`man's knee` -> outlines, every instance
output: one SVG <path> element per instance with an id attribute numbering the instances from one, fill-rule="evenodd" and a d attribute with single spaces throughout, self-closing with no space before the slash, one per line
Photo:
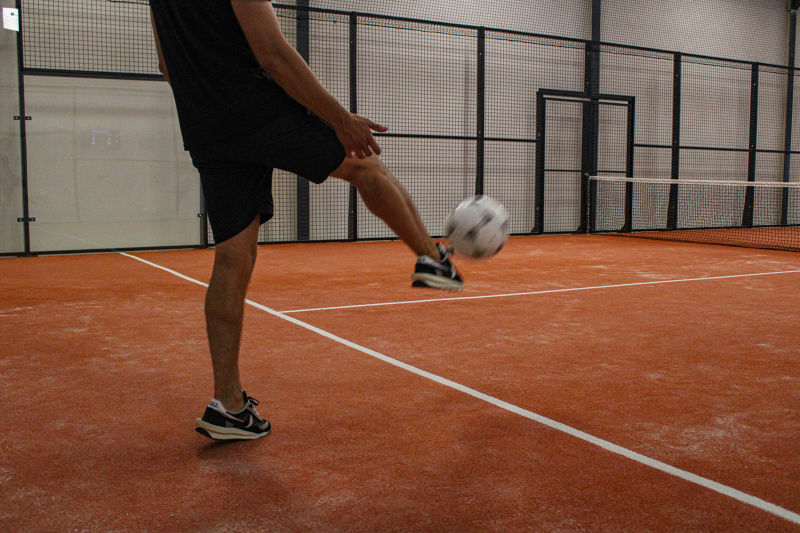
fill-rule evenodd
<path id="1" fill-rule="evenodd" d="M 216 248 L 214 261 L 216 269 L 227 271 L 231 275 L 249 278 L 255 263 L 257 253 L 257 249 L 255 245 L 239 246 L 226 246 L 224 242 Z"/>
<path id="2" fill-rule="evenodd" d="M 249 226 L 233 237 L 223 242 L 216 245 L 215 250 L 214 269 L 219 270 L 244 271 L 248 277 L 254 266 L 257 254 L 258 234 L 260 223 L 260 217 L 257 216 Z"/>
<path id="3" fill-rule="evenodd" d="M 340 167 L 335 170 L 332 174 L 333 176 L 344 180 L 356 186 L 367 184 L 371 181 L 380 178 L 385 167 L 377 156 L 372 156 L 364 159 L 350 158 L 346 158 Z"/>

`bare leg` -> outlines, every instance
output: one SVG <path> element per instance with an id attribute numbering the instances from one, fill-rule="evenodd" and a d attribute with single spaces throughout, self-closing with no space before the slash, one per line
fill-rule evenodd
<path id="1" fill-rule="evenodd" d="M 348 158 L 331 175 L 347 181 L 355 186 L 368 209 L 386 223 L 408 246 L 416 255 L 427 255 L 437 260 L 441 257 L 435 244 L 428 234 L 413 202 L 405 190 L 378 157 L 373 156 L 363 160 Z"/>
<path id="2" fill-rule="evenodd" d="M 228 410 L 237 411 L 243 407 L 242 388 L 239 375 L 238 360 L 244 310 L 244 300 L 256 258 L 259 221 L 258 216 L 247 228 L 232 238 L 216 246 L 213 270 L 205 301 L 205 311 L 208 337 L 214 377 L 214 397 L 222 402 Z"/>

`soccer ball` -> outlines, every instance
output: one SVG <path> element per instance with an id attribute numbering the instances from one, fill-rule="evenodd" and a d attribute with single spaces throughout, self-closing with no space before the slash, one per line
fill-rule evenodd
<path id="1" fill-rule="evenodd" d="M 501 250 L 508 238 L 508 215 L 504 207 L 498 202 L 487 196 L 477 196 L 467 199 L 460 203 L 448 216 L 445 223 L 445 232 L 448 242 L 457 255 L 472 259 L 487 258 L 495 255 Z"/>

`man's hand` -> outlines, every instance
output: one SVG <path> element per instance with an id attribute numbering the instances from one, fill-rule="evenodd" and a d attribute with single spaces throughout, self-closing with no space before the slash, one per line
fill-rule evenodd
<path id="1" fill-rule="evenodd" d="M 389 129 L 368 119 L 355 114 L 350 114 L 339 123 L 333 126 L 339 140 L 342 144 L 348 157 L 363 159 L 373 154 L 380 155 L 381 150 L 377 142 L 373 136 L 371 131 L 384 132 Z"/>

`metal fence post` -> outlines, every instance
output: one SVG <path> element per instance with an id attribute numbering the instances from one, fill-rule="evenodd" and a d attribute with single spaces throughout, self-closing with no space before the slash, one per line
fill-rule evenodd
<path id="1" fill-rule="evenodd" d="M 349 18 L 349 79 L 350 111 L 356 114 L 358 109 L 357 80 L 357 67 L 358 51 L 357 47 L 358 33 L 358 18 L 357 13 L 351 12 Z M 348 240 L 358 240 L 358 224 L 357 215 L 358 197 L 356 187 L 351 185 L 349 189 L 348 214 Z"/>
<path id="2" fill-rule="evenodd" d="M 27 153 L 27 122 L 31 117 L 26 115 L 25 95 L 23 41 L 24 22 L 22 14 L 21 0 L 16 0 L 16 5 L 19 15 L 19 30 L 16 37 L 17 41 L 18 96 L 19 114 L 15 119 L 19 120 L 20 142 L 20 162 L 22 197 L 22 204 L 23 216 L 16 221 L 23 223 L 24 255 L 31 255 L 30 222 L 33 220 L 29 211 L 29 199 Z"/>
<path id="3" fill-rule="evenodd" d="M 680 136 L 681 114 L 681 75 L 682 57 L 681 53 L 674 53 L 673 81 L 672 138 L 671 149 L 671 178 L 678 181 L 680 170 Z M 676 229 L 677 225 L 678 184 L 670 186 L 667 220 L 667 229 Z"/>
<path id="4" fill-rule="evenodd" d="M 796 44 L 797 26 L 797 9 L 791 9 L 790 16 L 789 49 L 787 90 L 785 120 L 783 182 L 791 182 L 791 160 L 792 140 L 793 118 L 793 107 L 795 79 Z M 781 204 L 781 225 L 788 225 L 789 199 L 788 191 L 783 191 Z"/>
<path id="5" fill-rule="evenodd" d="M 296 215 L 297 237 L 297 241 L 308 241 L 310 238 L 310 191 L 309 182 L 301 176 L 297 176 L 296 181 L 296 194 L 297 210 Z M 310 64 L 310 41 L 309 0 L 297 0 L 296 27 L 296 47 L 298 52 L 306 62 Z"/>
<path id="6" fill-rule="evenodd" d="M 751 78 L 750 124 L 749 132 L 748 153 L 748 171 L 747 182 L 756 182 L 757 144 L 758 120 L 758 99 L 759 77 L 759 66 L 757 62 L 752 65 Z M 745 200 L 742 221 L 743 227 L 752 227 L 754 215 L 754 191 L 753 187 L 746 187 Z"/>
<path id="7" fill-rule="evenodd" d="M 476 156 L 476 172 L 475 195 L 484 195 L 485 153 L 485 55 L 486 51 L 485 32 L 485 28 L 478 28 L 477 76 L 477 86 L 476 97 L 477 101 Z"/>

